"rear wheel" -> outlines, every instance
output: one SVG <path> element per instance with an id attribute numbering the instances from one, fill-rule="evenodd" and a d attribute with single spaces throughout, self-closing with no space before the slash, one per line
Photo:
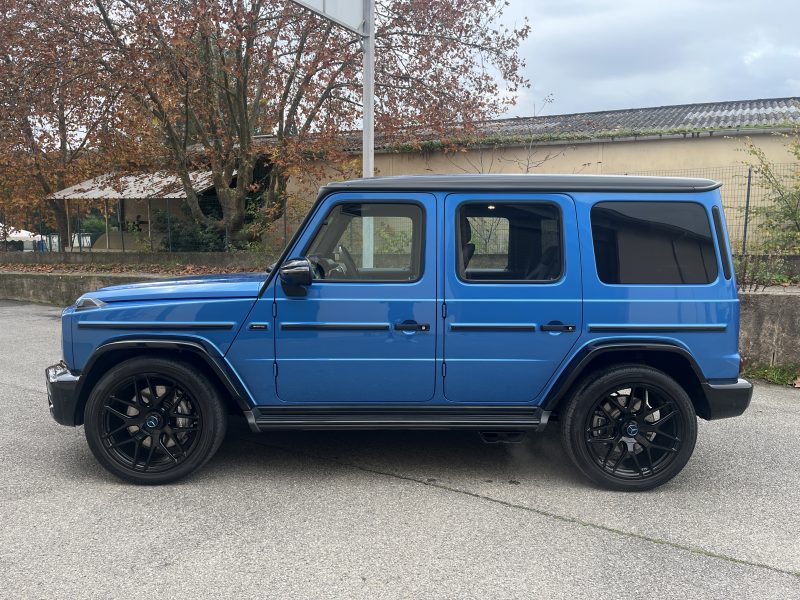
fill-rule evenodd
<path id="1" fill-rule="evenodd" d="M 687 393 L 677 382 L 661 371 L 645 366 L 625 365 L 603 374 L 596 373 L 587 378 L 567 404 L 562 423 L 562 441 L 567 453 L 579 469 L 593 481 L 607 488 L 628 491 L 651 489 L 668 481 L 683 469 L 693 452 L 697 433 L 696 415 Z"/>
<path id="2" fill-rule="evenodd" d="M 217 450 L 225 434 L 226 414 L 218 390 L 206 376 L 191 365 L 162 358 L 142 358 L 130 359 L 113 368 L 97 382 L 88 399 L 85 411 L 85 432 L 90 448 L 100 463 L 108 470 L 119 477 L 139 484 L 159 484 L 171 482 L 187 475 L 207 462 Z"/>

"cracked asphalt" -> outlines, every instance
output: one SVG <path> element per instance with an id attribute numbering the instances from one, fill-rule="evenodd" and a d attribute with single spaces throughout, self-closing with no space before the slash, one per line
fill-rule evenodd
<path id="1" fill-rule="evenodd" d="M 471 432 L 288 432 L 252 435 L 242 421 L 233 423 L 220 452 L 200 473 L 178 484 L 147 489 L 120 482 L 100 468 L 89 452 L 81 429 L 58 426 L 48 415 L 42 369 L 60 358 L 58 309 L 0 301 L 0 597 L 5 598 L 293 598 L 800 598 L 800 391 L 758 384 L 751 409 L 741 418 L 701 424 L 696 452 L 681 476 L 657 490 L 638 494 L 610 493 L 587 484 L 561 452 L 556 428 L 515 445 L 485 445 Z"/>

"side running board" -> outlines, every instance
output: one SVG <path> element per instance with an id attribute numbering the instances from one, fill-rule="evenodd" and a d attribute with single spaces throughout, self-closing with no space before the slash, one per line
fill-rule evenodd
<path id="1" fill-rule="evenodd" d="M 325 430 L 382 429 L 431 429 L 528 430 L 543 431 L 551 413 L 538 407 L 330 407 L 323 406 L 302 407 L 256 407 L 244 413 L 253 432 L 283 429 Z"/>

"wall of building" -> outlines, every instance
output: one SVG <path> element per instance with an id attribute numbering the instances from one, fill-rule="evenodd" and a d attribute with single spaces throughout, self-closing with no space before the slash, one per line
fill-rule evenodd
<path id="1" fill-rule="evenodd" d="M 767 158 L 777 164 L 797 163 L 796 158 L 786 150 L 786 138 L 764 130 L 749 130 L 745 132 L 707 132 L 683 135 L 582 142 L 544 143 L 527 147 L 491 147 L 471 149 L 463 152 L 380 152 L 375 155 L 376 174 L 381 176 L 480 173 L 646 174 L 703 177 L 723 182 L 721 191 L 732 247 L 740 253 L 747 240 L 748 252 L 756 252 L 763 237 L 761 208 L 771 203 L 769 192 L 754 174 L 750 195 L 747 164 L 749 156 L 745 151 L 746 132 L 764 152 Z M 340 174 L 330 168 L 322 178 L 296 177 L 290 181 L 290 190 L 293 194 L 290 221 L 298 222 L 316 196 L 318 188 L 328 182 L 343 179 Z M 794 169 L 784 168 L 784 174 L 794 173 Z"/>
<path id="2" fill-rule="evenodd" d="M 380 153 L 376 155 L 376 167 L 379 175 L 414 175 L 467 172 L 500 173 L 517 173 L 521 172 L 615 174 L 649 171 L 699 169 L 741 165 L 747 157 L 743 150 L 744 134 L 730 133 L 706 133 L 676 137 L 672 136 L 586 142 L 543 143 L 524 147 L 485 148 L 452 153 L 435 152 L 427 153 Z M 778 163 L 794 162 L 795 158 L 785 148 L 786 139 L 776 135 L 750 132 L 758 146 L 763 148 L 768 158 Z"/>

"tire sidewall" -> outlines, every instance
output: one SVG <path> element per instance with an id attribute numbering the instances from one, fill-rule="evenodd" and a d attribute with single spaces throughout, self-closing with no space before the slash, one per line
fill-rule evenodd
<path id="1" fill-rule="evenodd" d="M 628 365 L 616 368 L 612 371 L 604 374 L 597 373 L 587 378 L 569 403 L 562 428 L 562 440 L 571 459 L 586 476 L 601 486 L 622 491 L 639 491 L 655 488 L 669 481 L 684 468 L 692 454 L 695 446 L 697 433 L 697 420 L 693 405 L 686 391 L 673 379 L 661 371 L 648 367 Z M 585 424 L 598 399 L 609 392 L 633 384 L 645 384 L 655 388 L 675 403 L 683 423 L 683 437 L 677 454 L 664 470 L 647 479 L 626 479 L 615 477 L 604 471 L 596 463 L 585 442 Z"/>
<path id="2" fill-rule="evenodd" d="M 167 483 L 184 477 L 207 462 L 216 451 L 225 433 L 225 415 L 215 386 L 200 371 L 185 363 L 161 358 L 143 358 L 131 359 L 113 368 L 97 381 L 87 400 L 84 417 L 84 430 L 90 449 L 101 464 L 115 475 L 126 480 L 147 485 Z M 197 405 L 202 416 L 202 425 L 197 442 L 189 457 L 173 468 L 154 473 L 135 471 L 118 462 L 110 455 L 101 438 L 104 432 L 103 425 L 105 400 L 125 380 L 145 373 L 154 373 L 172 378 L 185 389 Z"/>

